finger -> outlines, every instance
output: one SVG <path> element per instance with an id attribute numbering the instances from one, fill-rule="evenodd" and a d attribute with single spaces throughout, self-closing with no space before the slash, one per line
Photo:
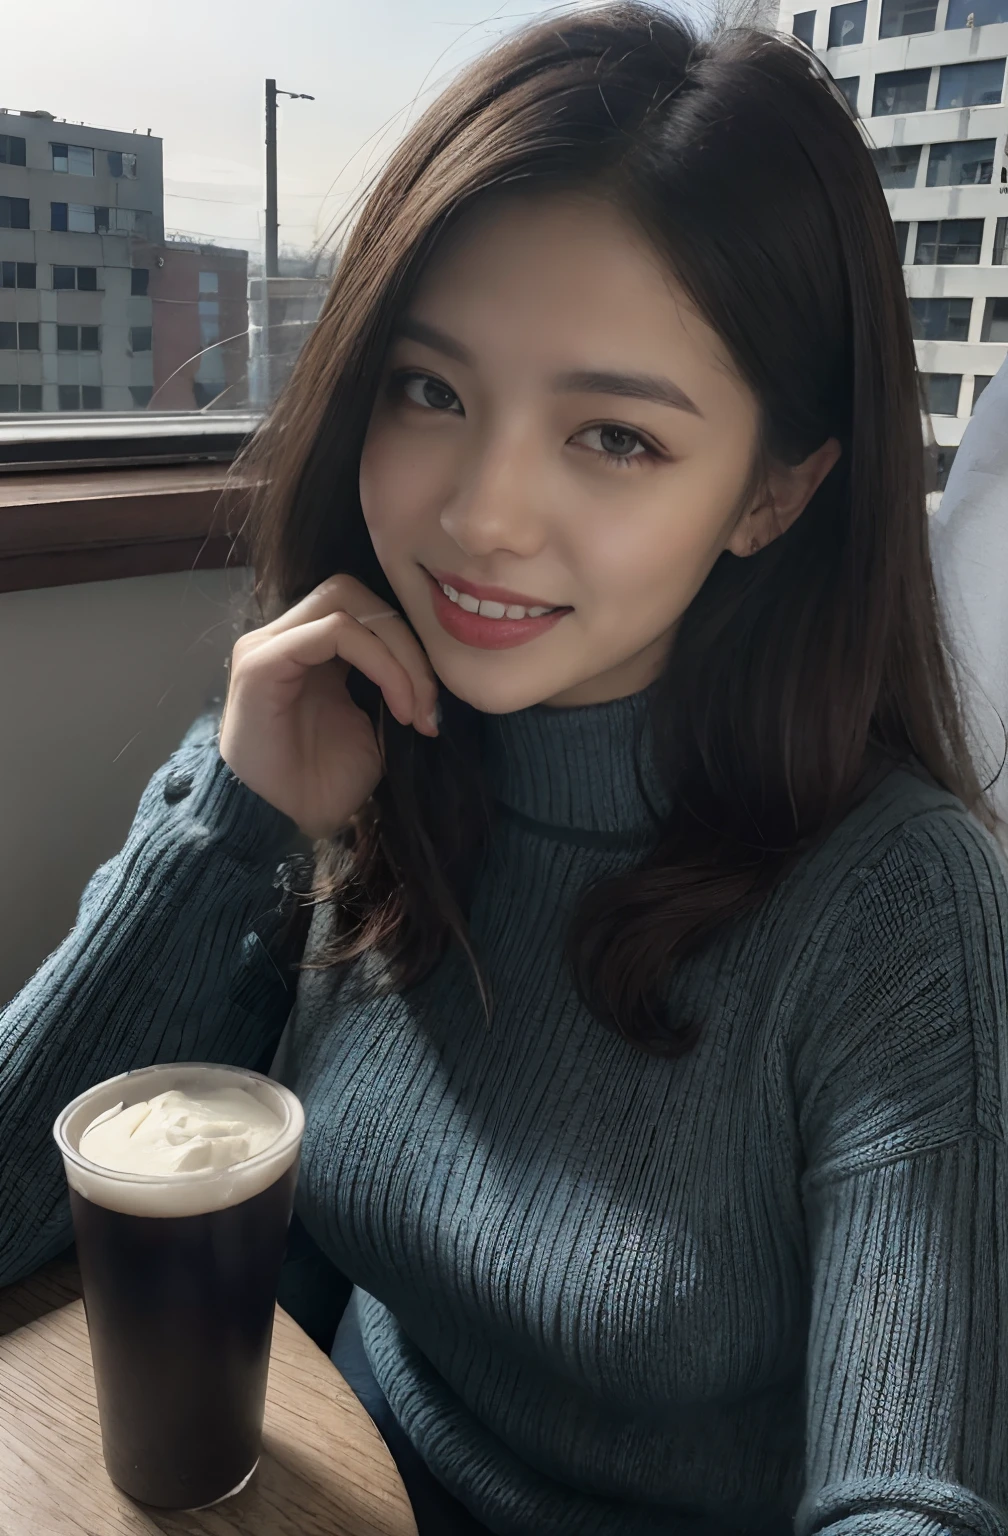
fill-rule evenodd
<path id="1" fill-rule="evenodd" d="M 338 573 L 327 578 L 297 603 L 258 632 L 283 633 L 301 624 L 340 610 L 351 612 L 354 616 L 379 611 L 392 611 L 368 588 L 356 578 L 344 573 Z"/>
<path id="2" fill-rule="evenodd" d="M 256 671 L 283 690 L 292 689 L 300 685 L 306 670 L 333 660 L 341 660 L 354 667 L 379 687 L 391 712 L 404 725 L 411 724 L 416 713 L 417 701 L 410 675 L 381 639 L 343 610 L 300 625 L 294 629 L 266 639 L 245 662 L 246 669 Z"/>

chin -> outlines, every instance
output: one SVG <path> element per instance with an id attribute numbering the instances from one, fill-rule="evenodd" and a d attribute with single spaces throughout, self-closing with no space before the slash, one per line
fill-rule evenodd
<path id="1" fill-rule="evenodd" d="M 571 685 L 568 680 L 552 679 L 543 668 L 537 667 L 531 655 L 519 659 L 514 651 L 492 657 L 486 652 L 460 663 L 457 656 L 437 655 L 433 646 L 427 651 L 433 668 L 443 685 L 457 698 L 483 714 L 500 715 L 516 712 L 544 702 Z"/>

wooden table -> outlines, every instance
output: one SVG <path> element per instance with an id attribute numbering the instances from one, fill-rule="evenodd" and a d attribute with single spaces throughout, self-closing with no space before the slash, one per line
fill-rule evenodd
<path id="1" fill-rule="evenodd" d="M 163 1512 L 135 1504 L 111 1482 L 104 1467 L 87 1328 L 76 1267 L 59 1261 L 0 1295 L 0 1536 L 122 1536 L 158 1532 L 176 1536 L 418 1536 L 409 1502 L 390 1454 L 366 1412 L 331 1362 L 278 1305 L 275 1316 L 261 1460 L 251 1482 L 240 1494 L 211 1509 L 192 1513 Z"/>

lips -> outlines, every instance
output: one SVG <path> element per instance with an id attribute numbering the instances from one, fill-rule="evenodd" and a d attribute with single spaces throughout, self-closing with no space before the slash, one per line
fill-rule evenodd
<path id="1" fill-rule="evenodd" d="M 466 592 L 473 598 L 507 606 L 538 607 L 548 606 L 522 595 L 500 588 L 474 584 L 458 577 L 452 582 L 450 573 L 437 572 L 437 577 L 425 570 L 431 592 L 433 611 L 443 629 L 453 638 L 464 644 L 483 649 L 505 649 L 520 646 L 546 633 L 573 610 L 569 607 L 562 607 L 535 618 L 488 617 L 467 611 L 451 600 L 442 589 L 441 581 L 457 590 Z"/>

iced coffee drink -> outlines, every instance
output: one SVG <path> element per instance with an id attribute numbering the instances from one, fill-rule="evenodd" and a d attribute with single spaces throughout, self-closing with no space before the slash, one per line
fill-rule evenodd
<path id="1" fill-rule="evenodd" d="M 299 1167 L 303 1113 L 298 1099 L 278 1082 L 241 1069 L 199 1064 L 165 1065 L 122 1075 L 94 1087 L 67 1106 L 53 1128 L 66 1171 L 90 1337 L 106 1467 L 113 1481 L 139 1502 L 169 1509 L 197 1509 L 236 1492 L 250 1479 L 259 1457 L 275 1301 Z"/>

